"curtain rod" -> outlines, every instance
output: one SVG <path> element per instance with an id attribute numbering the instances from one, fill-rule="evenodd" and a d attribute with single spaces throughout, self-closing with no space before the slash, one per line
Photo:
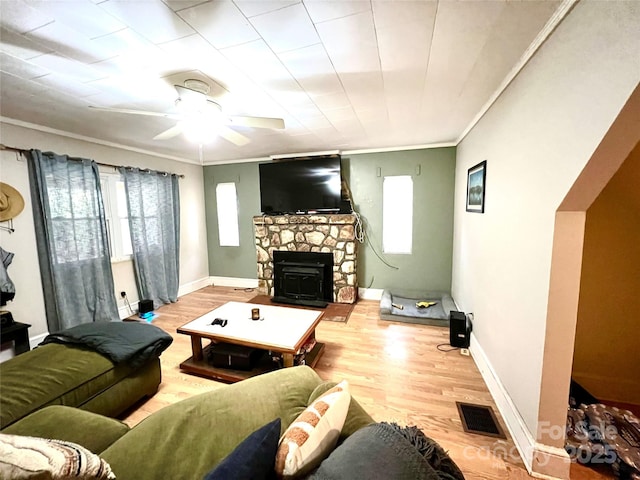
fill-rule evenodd
<path id="1" fill-rule="evenodd" d="M 2 144 L 0 144 L 0 150 L 4 150 L 16 152 L 20 154 L 25 155 L 29 150 L 13 147 Z M 123 167 L 132 169 L 133 167 L 112 164 L 100 162 L 96 162 L 97 165 L 106 167 L 110 167 L 115 169 Z M 181 174 L 174 174 L 180 178 L 185 178 L 185 175 Z M 173 175 L 173 173 L 165 172 L 158 172 L 161 173 Z M 145 170 L 150 172 L 153 170 L 147 169 L 140 169 Z"/>

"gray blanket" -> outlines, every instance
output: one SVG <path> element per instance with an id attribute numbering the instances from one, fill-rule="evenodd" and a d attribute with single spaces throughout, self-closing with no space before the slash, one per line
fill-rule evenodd
<path id="1" fill-rule="evenodd" d="M 115 363 L 125 362 L 134 367 L 139 367 L 153 358 L 157 357 L 172 343 L 173 338 L 161 329 L 147 323 L 114 321 L 110 322 L 91 323 L 79 325 L 47 336 L 41 344 L 54 343 L 81 345 L 101 353 Z"/>
<path id="2" fill-rule="evenodd" d="M 428 438 L 416 427 L 401 427 L 397 425 L 383 422 L 369 425 L 357 431 L 347 438 L 342 445 L 336 448 L 307 479 L 312 480 L 366 480 L 370 479 L 383 480 L 409 479 L 414 480 L 464 480 L 463 474 L 442 448 L 433 440 Z"/>

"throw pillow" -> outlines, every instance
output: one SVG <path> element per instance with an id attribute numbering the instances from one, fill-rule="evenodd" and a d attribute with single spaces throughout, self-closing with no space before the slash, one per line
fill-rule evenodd
<path id="1" fill-rule="evenodd" d="M 252 433 L 242 442 L 217 466 L 205 476 L 204 480 L 265 480 L 273 477 L 276 451 L 278 447 L 278 441 L 280 436 L 281 420 L 278 418 Z"/>
<path id="2" fill-rule="evenodd" d="M 97 479 L 111 480 L 116 478 L 107 462 L 80 445 L 69 442 L 16 435 L 0 434 L 0 477 L 14 480 L 41 479 L 64 480 L 81 480 Z"/>
<path id="3" fill-rule="evenodd" d="M 351 399 L 348 388 L 348 383 L 343 381 L 318 398 L 301 413 L 288 428 L 281 439 L 276 456 L 275 469 L 278 476 L 286 478 L 304 474 L 314 468 L 334 449 L 345 421 Z"/>

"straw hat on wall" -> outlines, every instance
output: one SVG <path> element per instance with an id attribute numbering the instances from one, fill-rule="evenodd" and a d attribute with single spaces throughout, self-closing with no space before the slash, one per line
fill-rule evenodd
<path id="1" fill-rule="evenodd" d="M 6 183 L 0 182 L 0 222 L 8 221 L 21 213 L 24 208 L 24 200 L 21 194 L 14 188 Z"/>

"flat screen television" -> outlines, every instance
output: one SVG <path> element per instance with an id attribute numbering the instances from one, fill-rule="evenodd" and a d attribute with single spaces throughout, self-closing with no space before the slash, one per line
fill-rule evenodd
<path id="1" fill-rule="evenodd" d="M 282 160 L 259 164 L 261 212 L 268 215 L 325 212 L 339 212 L 341 203 L 341 170 L 340 157 L 335 155 L 328 157 Z"/>

